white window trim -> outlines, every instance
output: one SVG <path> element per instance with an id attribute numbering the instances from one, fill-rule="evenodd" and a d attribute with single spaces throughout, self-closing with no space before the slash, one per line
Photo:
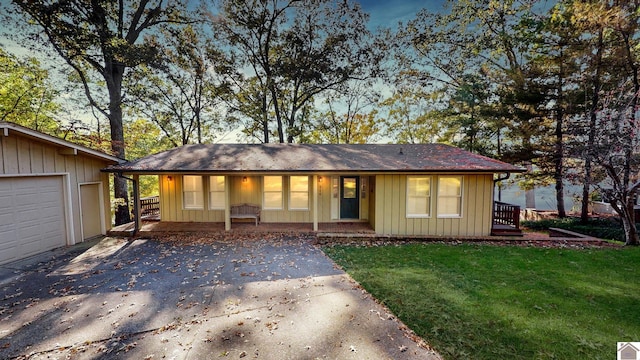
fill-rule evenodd
<path id="1" fill-rule="evenodd" d="M 208 192 L 209 196 L 208 201 L 209 210 L 225 210 L 226 206 L 226 195 L 225 189 L 221 190 L 213 191 L 211 188 L 211 178 L 214 177 L 221 176 L 224 178 L 225 186 L 226 189 L 226 183 L 228 180 L 226 176 L 222 175 L 210 175 L 208 178 Z M 213 193 L 222 193 L 224 197 L 223 204 L 221 207 L 217 207 L 213 206 L 213 201 L 212 203 L 211 194 Z"/>
<path id="2" fill-rule="evenodd" d="M 263 185 L 262 183 L 263 196 L 262 194 L 263 200 L 262 209 L 265 210 L 283 210 L 284 208 L 283 204 L 284 200 L 284 181 L 283 176 L 279 175 L 271 175 L 271 177 L 278 177 L 280 178 L 281 190 L 279 191 L 266 191 L 265 189 L 266 183 L 265 179 L 270 176 L 263 176 Z M 265 199 L 265 195 L 268 193 L 275 193 L 278 192 L 281 194 L 281 199 L 279 207 L 267 207 Z"/>
<path id="3" fill-rule="evenodd" d="M 433 180 L 432 176 L 413 175 L 409 175 L 406 179 L 406 199 L 405 210 L 406 218 L 432 218 L 432 196 Z M 425 178 L 429 179 L 429 193 L 428 197 L 429 201 L 428 205 L 428 214 L 409 214 L 409 178 Z"/>
<path id="4" fill-rule="evenodd" d="M 204 210 L 204 182 L 202 178 L 202 176 L 194 175 L 183 175 L 182 178 L 182 202 L 183 210 Z M 187 205 L 185 202 L 186 202 L 185 193 L 187 192 L 185 189 L 185 180 L 184 180 L 186 176 L 200 177 L 201 184 L 202 190 L 200 191 L 201 193 L 203 204 L 202 206 Z M 197 191 L 188 191 L 190 192 L 197 193 Z"/>
<path id="5" fill-rule="evenodd" d="M 438 210 L 437 218 L 448 218 L 452 219 L 463 218 L 463 211 L 464 205 L 463 201 L 464 195 L 463 197 L 464 191 L 464 176 L 460 175 L 451 175 L 449 176 L 438 176 L 438 188 L 437 192 L 438 192 L 437 198 L 438 206 L 437 204 Z M 459 200 L 460 210 L 460 214 L 439 214 L 439 205 L 441 196 L 440 195 L 440 179 L 449 177 L 455 177 L 460 178 L 460 195 L 458 196 Z M 447 196 L 447 198 L 453 198 L 453 196 Z"/>
<path id="6" fill-rule="evenodd" d="M 294 176 L 289 176 L 289 197 L 288 201 L 289 205 L 289 210 L 296 211 L 308 211 L 310 207 L 309 205 L 310 199 L 309 190 L 311 182 L 309 179 L 309 176 L 299 175 L 292 175 Z M 301 208 L 292 207 L 291 203 L 292 199 L 292 194 L 295 193 L 306 193 L 307 197 L 307 201 L 306 206 L 307 207 Z M 292 188 L 291 179 L 294 177 L 306 177 L 307 179 L 307 190 L 305 191 L 293 191 Z"/>

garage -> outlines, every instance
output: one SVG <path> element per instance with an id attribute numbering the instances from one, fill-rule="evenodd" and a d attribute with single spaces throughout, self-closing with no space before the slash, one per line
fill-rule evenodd
<path id="1" fill-rule="evenodd" d="M 0 264 L 23 258 L 66 245 L 67 241 L 67 222 L 65 218 L 63 176 L 36 176 L 34 177 L 16 177 L 0 178 L 0 231 Z"/>
<path id="2" fill-rule="evenodd" d="M 0 264 L 4 264 L 66 245 L 73 245 L 86 239 L 103 235 L 112 227 L 109 191 L 109 175 L 100 170 L 123 161 L 102 152 L 11 123 L 0 121 Z"/>

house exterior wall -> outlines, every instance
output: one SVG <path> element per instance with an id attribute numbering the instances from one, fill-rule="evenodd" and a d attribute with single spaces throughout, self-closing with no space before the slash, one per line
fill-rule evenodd
<path id="1" fill-rule="evenodd" d="M 367 220 L 378 234 L 405 235 L 472 236 L 485 236 L 490 234 L 493 208 L 493 174 L 472 174 L 462 175 L 462 216 L 442 218 L 437 214 L 438 174 L 425 174 L 432 179 L 431 214 L 426 218 L 415 218 L 407 217 L 406 205 L 407 193 L 407 178 L 410 174 L 361 175 L 360 202 L 360 220 Z M 160 204 L 162 221 L 191 222 L 224 222 L 224 210 L 209 210 L 208 174 L 203 176 L 204 210 L 188 210 L 183 207 L 182 175 L 160 175 Z M 313 223 L 313 176 L 309 174 L 309 210 L 289 210 L 288 204 L 289 188 L 288 177 L 295 174 L 284 174 L 283 179 L 283 208 L 279 210 L 262 209 L 260 221 L 268 223 Z M 263 175 L 246 175 L 246 183 L 241 175 L 226 175 L 230 192 L 228 196 L 229 204 L 252 203 L 262 207 L 263 187 Z M 340 195 L 336 193 L 335 184 L 339 182 L 341 176 L 333 174 L 322 174 L 315 177 L 317 184 L 318 222 L 333 222 L 340 221 L 335 208 Z"/>
<path id="2" fill-rule="evenodd" d="M 162 175 L 160 178 L 160 207 L 161 221 L 192 222 L 224 222 L 224 210 L 209 210 L 208 188 L 206 181 L 203 182 L 203 191 L 205 195 L 204 200 L 204 209 L 200 210 L 184 209 L 183 203 L 182 180 L 182 175 Z"/>
<path id="3" fill-rule="evenodd" d="M 283 208 L 279 210 L 261 209 L 261 221 L 268 223 L 280 222 L 285 223 L 313 223 L 313 182 L 314 176 L 306 174 L 271 174 L 274 175 L 283 176 Z M 184 209 L 182 178 L 182 174 L 160 175 L 160 199 L 161 221 L 190 222 L 224 222 L 224 210 L 210 210 L 208 195 L 209 191 L 208 178 L 206 174 L 201 175 L 203 179 L 204 208 L 200 210 Z M 247 182 L 243 182 L 244 175 L 226 175 L 226 180 L 229 184 L 229 204 L 251 203 L 259 205 L 262 209 L 263 197 L 263 175 L 246 175 Z M 333 179 L 339 180 L 339 176 L 328 174 L 323 174 L 315 177 L 317 183 L 318 217 L 318 222 L 325 222 L 338 221 L 340 216 L 331 209 L 338 201 L 334 194 Z M 289 210 L 289 177 L 293 175 L 304 175 L 309 176 L 309 210 Z M 360 199 L 360 219 L 367 220 L 370 209 L 370 193 L 367 186 L 367 194 Z M 371 176 L 364 176 L 360 178 L 367 178 L 366 184 Z"/>
<path id="4" fill-rule="evenodd" d="M 9 131 L 7 137 L 0 133 L 0 177 L 15 177 L 18 182 L 20 177 L 29 176 L 65 176 L 68 180 L 68 187 L 71 209 L 67 209 L 72 217 L 73 227 L 72 231 L 76 242 L 82 242 L 82 235 L 80 211 L 81 207 L 78 183 L 100 183 L 105 198 L 109 200 L 109 183 L 108 174 L 102 173 L 100 170 L 111 163 L 93 157 L 81 155 L 63 155 L 62 148 L 24 136 L 13 131 Z M 108 201 L 95 205 L 102 206 L 104 216 L 103 221 L 107 230 L 111 228 L 110 205 Z"/>
<path id="5" fill-rule="evenodd" d="M 431 187 L 431 213 L 429 217 L 423 218 L 408 218 L 406 209 L 407 189 L 407 175 L 401 174 L 377 175 L 375 181 L 375 214 L 375 218 L 372 222 L 375 232 L 379 234 L 400 235 L 470 236 L 485 236 L 490 234 L 491 230 L 493 198 L 493 174 L 463 175 L 462 196 L 462 215 L 458 218 L 443 218 L 437 216 L 438 174 L 427 175 L 432 178 Z"/>
<path id="6" fill-rule="evenodd" d="M 224 210 L 215 210 L 209 209 L 209 195 L 208 175 L 203 175 L 204 209 L 200 210 L 192 210 L 184 209 L 183 202 L 183 196 L 182 175 L 161 175 L 160 180 L 160 197 L 161 221 L 194 222 L 224 222 Z M 227 175 L 226 180 L 229 184 L 230 193 L 228 198 L 229 204 L 236 204 L 247 203 L 256 204 L 262 207 L 263 177 L 255 175 L 246 175 L 246 182 L 242 182 L 245 176 Z M 312 190 L 309 191 L 309 210 L 288 210 L 288 195 L 289 185 L 288 178 L 283 176 L 283 210 L 261 210 L 261 222 L 278 222 L 305 223 L 312 222 Z"/>
<path id="7" fill-rule="evenodd" d="M 369 190 L 368 188 L 369 195 L 369 208 L 368 212 L 369 218 L 369 222 L 373 229 L 377 228 L 376 227 L 376 207 L 375 209 L 376 203 L 376 176 L 369 176 Z"/>

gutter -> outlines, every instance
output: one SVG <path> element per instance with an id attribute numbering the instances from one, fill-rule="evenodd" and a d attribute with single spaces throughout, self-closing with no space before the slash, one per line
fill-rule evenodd
<path id="1" fill-rule="evenodd" d="M 277 169 L 273 170 L 255 169 L 181 169 L 176 170 L 158 169 L 143 169 L 117 169 L 103 168 L 100 172 L 111 173 L 121 173 L 125 172 L 130 174 L 147 175 L 180 174 L 266 174 L 293 174 L 306 173 L 310 174 L 323 173 L 348 174 L 428 174 L 497 174 L 507 173 L 507 179 L 513 172 L 525 172 L 526 170 L 515 169 L 511 170 L 491 169 L 425 169 L 333 169 Z M 502 178 L 494 181 L 504 180 Z"/>
<path id="2" fill-rule="evenodd" d="M 506 175 L 503 177 L 498 176 L 498 178 L 493 180 L 493 184 L 494 188 L 495 189 L 497 182 L 506 180 L 511 176 L 511 172 L 508 172 L 508 171 L 504 173 Z M 501 192 L 499 192 L 498 197 L 498 201 L 502 201 L 501 198 Z M 492 220 L 493 222 L 493 219 Z"/>
<path id="3" fill-rule="evenodd" d="M 507 175 L 504 177 L 500 177 L 500 176 L 496 179 L 493 180 L 494 184 L 498 182 L 498 181 L 502 181 L 507 179 L 511 176 L 511 172 L 508 172 L 508 171 L 503 174 Z"/>

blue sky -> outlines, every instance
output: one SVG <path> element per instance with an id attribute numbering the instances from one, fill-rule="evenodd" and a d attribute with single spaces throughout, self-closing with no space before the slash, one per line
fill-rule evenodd
<path id="1" fill-rule="evenodd" d="M 414 18 L 416 13 L 421 9 L 425 8 L 432 12 L 437 12 L 442 10 L 446 0 L 368 0 L 358 0 L 364 11 L 370 14 L 370 28 L 374 29 L 379 26 L 386 27 L 395 28 L 399 21 L 406 22 Z"/>
<path id="2" fill-rule="evenodd" d="M 360 3 L 364 11 L 370 15 L 369 29 L 374 30 L 379 27 L 397 28 L 398 22 L 405 23 L 414 18 L 418 11 L 425 8 L 433 12 L 437 12 L 442 10 L 446 0 L 352 0 Z M 13 49 L 17 44 L 0 37 L 0 44 L 10 45 Z"/>

